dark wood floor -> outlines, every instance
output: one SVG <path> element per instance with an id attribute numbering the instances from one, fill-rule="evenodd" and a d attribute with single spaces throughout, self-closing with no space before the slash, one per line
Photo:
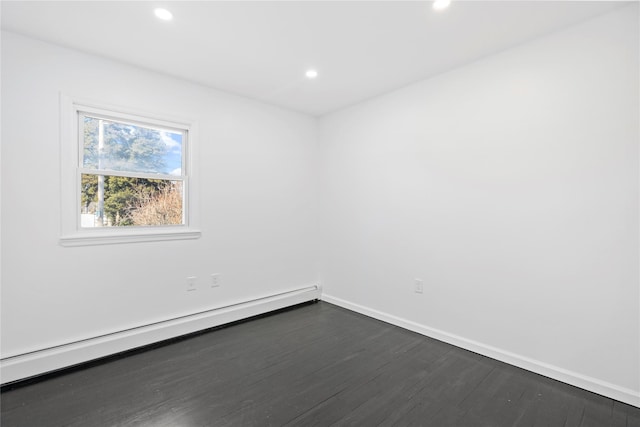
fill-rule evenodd
<path id="1" fill-rule="evenodd" d="M 1 427 L 76 426 L 329 426 L 333 425 L 382 426 L 464 426 L 631 427 L 640 426 L 640 409 L 626 405 L 328 304 L 323 301 L 194 336 L 166 345 L 57 375 L 32 384 L 6 388 L 1 395 Z"/>

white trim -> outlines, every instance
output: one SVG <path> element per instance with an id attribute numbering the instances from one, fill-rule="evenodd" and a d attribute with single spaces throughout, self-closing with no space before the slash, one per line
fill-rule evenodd
<path id="1" fill-rule="evenodd" d="M 148 179 L 153 179 L 171 181 L 176 181 L 185 182 L 188 180 L 187 176 L 179 175 L 181 176 L 162 174 L 158 174 L 139 172 L 126 172 L 103 169 L 102 170 L 85 168 L 78 168 L 78 173 L 81 175 L 94 175 L 111 176 L 126 177 Z"/>
<path id="2" fill-rule="evenodd" d="M 139 347 L 251 317 L 294 305 L 320 298 L 319 286 L 313 285 L 306 287 L 232 304 L 147 325 L 135 327 L 113 333 L 61 345 L 28 353 L 6 357 L 0 360 L 0 376 L 2 384 L 20 380 Z"/>
<path id="3" fill-rule="evenodd" d="M 101 106 L 94 102 L 87 103 L 77 100 L 73 103 L 78 112 L 89 117 L 119 122 L 135 126 L 139 126 L 160 131 L 168 130 L 178 133 L 182 133 L 189 128 L 190 124 L 188 121 L 163 119 L 154 114 L 146 113 L 134 113 L 130 110 L 117 107 L 107 106 Z"/>
<path id="4" fill-rule="evenodd" d="M 322 294 L 322 300 L 336 305 L 394 325 L 456 346 L 524 369 L 592 392 L 635 406 L 640 408 L 640 391 L 633 390 L 600 380 L 517 354 L 443 331 L 357 304 L 330 295 Z"/>
<path id="5" fill-rule="evenodd" d="M 95 232 L 89 233 L 70 234 L 62 237 L 59 240 L 60 245 L 66 247 L 118 244 L 127 243 L 149 242 L 196 239 L 201 238 L 201 231 L 192 229 L 176 230 L 164 231 L 158 231 L 159 227 L 152 227 L 149 231 L 138 228 L 133 232 L 124 233 L 124 230 L 116 234 L 110 232 L 112 229 L 102 233 Z"/>
<path id="6" fill-rule="evenodd" d="M 80 246 L 192 239 L 200 238 L 199 221 L 200 216 L 199 209 L 198 126 L 196 122 L 179 118 L 171 118 L 153 113 L 134 110 L 70 97 L 60 92 L 60 157 L 61 173 L 60 177 L 61 201 L 60 209 L 61 223 L 61 233 L 59 241 L 61 246 Z M 183 204 L 184 224 L 175 226 L 83 228 L 80 225 L 80 187 L 78 183 L 82 172 L 95 174 L 124 176 L 121 172 L 111 171 L 86 170 L 80 167 L 79 161 L 81 154 L 77 138 L 79 126 L 77 111 L 93 113 L 119 120 L 186 132 L 186 137 L 183 143 L 182 169 L 187 175 L 178 176 L 152 175 L 132 173 L 125 176 L 139 176 L 145 178 L 164 179 L 183 182 Z"/>

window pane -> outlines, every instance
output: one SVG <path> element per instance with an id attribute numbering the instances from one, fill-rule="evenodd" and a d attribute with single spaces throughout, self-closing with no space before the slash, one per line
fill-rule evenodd
<path id="1" fill-rule="evenodd" d="M 82 174 L 81 183 L 81 227 L 85 228 L 96 227 L 151 226 L 168 225 L 179 225 L 184 224 L 183 215 L 183 181 L 178 181 L 149 179 L 88 174 Z"/>
<path id="2" fill-rule="evenodd" d="M 182 155 L 183 133 L 178 131 L 164 130 L 106 120 L 88 116 L 80 115 L 83 127 L 83 167 L 92 169 L 165 174 L 178 176 L 182 174 Z"/>

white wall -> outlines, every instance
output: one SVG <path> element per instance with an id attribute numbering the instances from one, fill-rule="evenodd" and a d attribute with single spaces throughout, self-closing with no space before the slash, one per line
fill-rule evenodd
<path id="1" fill-rule="evenodd" d="M 638 201 L 639 80 L 638 53 L 638 7 L 634 5 L 520 46 L 328 116 L 321 120 L 321 147 L 326 227 L 323 287 L 326 299 L 592 389 L 640 404 Z M 413 292 L 414 278 L 424 279 L 425 289 L 422 295 Z"/>
<path id="2" fill-rule="evenodd" d="M 292 289 L 316 283 L 317 123 L 313 118 L 85 54 L 8 33 L 2 33 L 2 358 Z M 163 115 L 197 121 L 199 129 L 201 236 L 198 240 L 83 247 L 60 247 L 59 90 L 66 95 Z M 221 273 L 221 288 L 211 289 L 204 284 L 211 273 Z M 200 288 L 195 292 L 186 292 L 186 276 L 198 276 Z"/>

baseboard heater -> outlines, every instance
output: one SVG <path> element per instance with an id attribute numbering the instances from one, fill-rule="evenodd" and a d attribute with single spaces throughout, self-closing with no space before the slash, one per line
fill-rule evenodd
<path id="1" fill-rule="evenodd" d="M 306 287 L 236 303 L 133 328 L 52 347 L 28 353 L 15 355 L 0 359 L 0 380 L 3 385 L 69 367 L 86 362 L 169 339 L 234 322 L 320 298 L 322 292 L 317 284 Z"/>

